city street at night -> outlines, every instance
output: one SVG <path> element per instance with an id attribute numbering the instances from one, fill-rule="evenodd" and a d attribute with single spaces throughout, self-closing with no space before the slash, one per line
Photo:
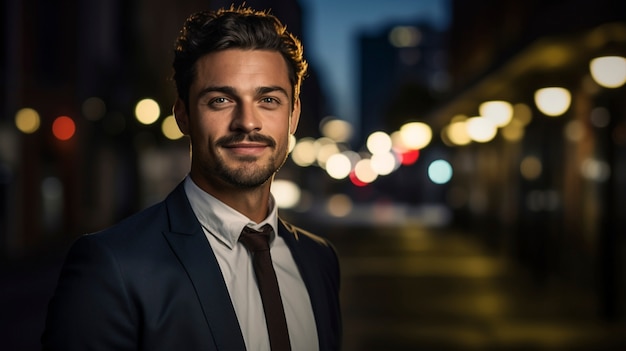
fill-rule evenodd
<path id="1" fill-rule="evenodd" d="M 337 231 L 332 238 L 342 256 L 343 281 L 342 291 L 344 314 L 344 346 L 346 351 L 387 350 L 623 350 L 626 345 L 626 331 L 623 326 L 613 326 L 599 321 L 594 291 L 554 280 L 540 285 L 534 282 L 528 273 L 518 265 L 491 252 L 465 233 L 446 230 L 429 230 L 410 225 L 394 227 L 353 229 L 348 231 Z"/>

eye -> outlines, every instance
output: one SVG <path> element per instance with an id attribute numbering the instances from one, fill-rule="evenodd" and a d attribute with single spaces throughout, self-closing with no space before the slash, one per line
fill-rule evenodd
<path id="1" fill-rule="evenodd" d="M 261 102 L 265 104 L 280 104 L 280 100 L 277 99 L 273 97 L 265 97 L 261 99 Z"/>
<path id="2" fill-rule="evenodd" d="M 214 105 L 223 104 L 227 102 L 229 100 L 223 97 L 218 97 L 209 101 L 209 105 Z"/>

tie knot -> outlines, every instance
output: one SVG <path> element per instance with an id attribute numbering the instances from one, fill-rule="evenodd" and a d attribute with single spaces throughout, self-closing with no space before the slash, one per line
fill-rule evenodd
<path id="1" fill-rule="evenodd" d="M 242 243 L 248 250 L 252 252 L 265 251 L 269 250 L 269 241 L 270 235 L 272 231 L 272 228 L 268 223 L 261 228 L 261 231 L 258 231 L 246 226 L 243 229 L 239 239 Z"/>

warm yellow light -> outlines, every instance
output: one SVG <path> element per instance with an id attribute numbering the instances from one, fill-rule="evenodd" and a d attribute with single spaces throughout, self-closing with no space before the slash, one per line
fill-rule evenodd
<path id="1" fill-rule="evenodd" d="M 372 133 L 368 136 L 366 143 L 366 147 L 372 154 L 387 153 L 391 150 L 392 146 L 392 142 L 391 138 L 387 133 L 380 131 Z"/>
<path id="2" fill-rule="evenodd" d="M 317 162 L 320 167 L 325 168 L 327 160 L 333 155 L 340 152 L 338 145 L 333 141 L 327 138 L 321 138 L 316 140 L 315 144 L 316 146 L 316 158 Z"/>
<path id="3" fill-rule="evenodd" d="M 498 127 L 502 127 L 507 125 L 511 120 L 513 116 L 513 107 L 509 102 L 500 100 L 495 100 L 493 101 L 489 101 L 482 103 L 479 107 L 479 111 L 480 115 L 490 120 Z"/>
<path id="4" fill-rule="evenodd" d="M 547 88 L 543 88 L 536 91 L 534 96 L 536 105 L 541 112 L 548 116 L 559 116 L 566 112 L 570 105 L 571 101 L 571 94 L 567 89 L 560 87 L 549 87 Z"/>
<path id="5" fill-rule="evenodd" d="M 327 117 L 322 121 L 320 130 L 321 128 L 322 135 L 331 139 L 337 142 L 347 142 L 352 136 L 353 130 L 352 125 L 348 122 L 343 120 L 335 119 L 332 117 Z"/>
<path id="6" fill-rule="evenodd" d="M 453 144 L 461 146 L 469 144 L 472 140 L 469 135 L 465 121 L 458 121 L 450 124 L 447 129 L 447 137 Z"/>
<path id="7" fill-rule="evenodd" d="M 299 202 L 301 197 L 301 190 L 299 186 L 295 183 L 291 181 L 287 180 L 277 179 L 272 182 L 271 188 L 271 192 L 274 197 L 276 201 L 276 205 L 280 208 L 292 208 L 296 206 Z"/>
<path id="8" fill-rule="evenodd" d="M 496 136 L 497 132 L 497 128 L 495 124 L 491 121 L 483 117 L 472 117 L 467 120 L 466 125 L 468 136 L 473 140 L 477 142 L 484 143 L 492 140 Z"/>
<path id="9" fill-rule="evenodd" d="M 406 47 L 413 47 L 417 46 L 420 42 L 422 38 L 422 34 L 416 27 L 408 26 L 397 26 L 392 29 L 389 33 L 389 42 L 395 47 L 401 48 Z"/>
<path id="10" fill-rule="evenodd" d="M 326 163 L 326 171 L 332 178 L 337 179 L 343 179 L 347 177 L 350 173 L 352 169 L 352 165 L 350 160 L 348 156 L 342 153 L 338 153 L 329 157 Z"/>
<path id="11" fill-rule="evenodd" d="M 335 217 L 344 217 L 350 214 L 353 208 L 353 203 L 351 199 L 347 195 L 343 194 L 334 194 L 328 198 L 327 205 L 327 210 L 329 214 Z"/>
<path id="12" fill-rule="evenodd" d="M 135 115 L 137 120 L 141 123 L 145 125 L 149 125 L 157 121 L 159 117 L 160 113 L 160 108 L 157 102 L 151 99 L 143 99 L 136 104 L 135 111 Z"/>
<path id="13" fill-rule="evenodd" d="M 432 132 L 431 128 L 427 124 L 420 122 L 412 122 L 404 125 L 400 128 L 401 138 L 404 145 L 407 149 L 411 150 L 415 150 L 422 149 L 427 146 L 430 142 L 432 138 Z"/>
<path id="14" fill-rule="evenodd" d="M 540 159 L 534 156 L 526 156 L 522 161 L 520 165 L 520 171 L 523 177 L 528 180 L 534 180 L 540 177 L 542 170 L 542 164 Z"/>
<path id="15" fill-rule="evenodd" d="M 31 134 L 38 130 L 40 126 L 40 117 L 37 111 L 31 108 L 23 108 L 16 112 L 15 119 L 15 124 L 18 129 L 23 133 L 27 134 Z"/>
<path id="16" fill-rule="evenodd" d="M 398 160 L 392 152 L 388 152 L 386 153 L 379 153 L 372 155 L 370 165 L 373 171 L 377 174 L 382 176 L 387 175 L 391 173 L 396 169 L 398 164 Z"/>
<path id="17" fill-rule="evenodd" d="M 312 165 L 316 160 L 316 151 L 315 140 L 309 137 L 305 137 L 307 138 L 300 139 L 295 145 L 291 154 L 292 159 L 298 166 L 305 167 Z"/>
<path id="18" fill-rule="evenodd" d="M 593 59 L 590 62 L 590 72 L 595 82 L 604 87 L 609 88 L 618 88 L 626 83 L 626 58 L 618 56 L 606 56 Z"/>
<path id="19" fill-rule="evenodd" d="M 371 166 L 371 159 L 363 159 L 358 161 L 354 169 L 355 175 L 359 181 L 367 184 L 372 182 L 377 179 L 378 175 Z"/>
<path id="20" fill-rule="evenodd" d="M 165 137 L 171 140 L 175 140 L 180 139 L 183 135 L 178 126 L 174 116 L 170 115 L 163 120 L 161 127 L 162 132 Z"/>
<path id="21" fill-rule="evenodd" d="M 513 119 L 510 123 L 501 130 L 501 134 L 504 139 L 511 142 L 516 142 L 521 140 L 524 136 L 525 132 L 523 122 L 517 119 Z"/>
<path id="22" fill-rule="evenodd" d="M 532 120 L 532 111 L 530 107 L 526 104 L 522 103 L 518 103 L 513 106 L 513 119 L 517 120 L 517 121 L 521 122 L 522 126 L 525 126 L 529 124 Z"/>

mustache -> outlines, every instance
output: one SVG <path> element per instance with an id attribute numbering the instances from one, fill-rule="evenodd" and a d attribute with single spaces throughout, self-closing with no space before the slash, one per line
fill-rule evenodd
<path id="1" fill-rule="evenodd" d="M 244 141 L 246 139 L 251 142 L 257 142 L 266 144 L 271 147 L 276 147 L 276 141 L 272 138 L 268 136 L 256 133 L 250 134 L 239 133 L 239 134 L 228 135 L 218 139 L 215 144 L 222 147 L 232 144 Z"/>

